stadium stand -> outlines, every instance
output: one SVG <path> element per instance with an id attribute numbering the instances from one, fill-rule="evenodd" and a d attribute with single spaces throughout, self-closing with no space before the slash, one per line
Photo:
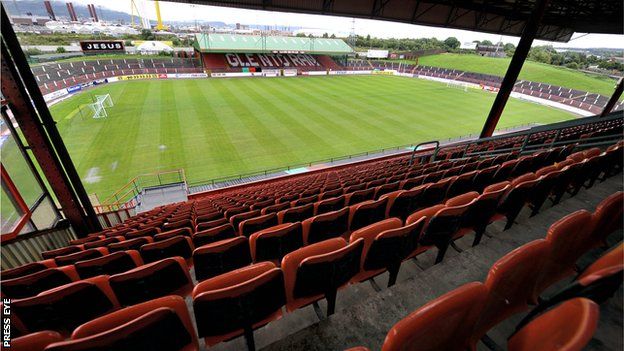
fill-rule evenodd
<path id="1" fill-rule="evenodd" d="M 416 154 L 415 158 L 403 155 L 211 193 L 186 202 L 167 205 L 133 216 L 120 224 L 76 241 L 66 249 L 45 253 L 49 259 L 1 273 L 13 277 L 1 285 L 3 295 L 18 298 L 12 302 L 18 335 L 44 342 L 57 341 L 55 331 L 68 340 L 49 345 L 46 350 L 86 349 L 88 345 L 147 345 L 151 342 L 148 331 L 171 326 L 181 337 L 170 349 L 197 350 L 197 336 L 209 346 L 243 335 L 249 349 L 254 349 L 254 329 L 276 321 L 286 311 L 291 314 L 311 304 L 320 311 L 318 300 L 327 300 L 327 316 L 339 313 L 343 288 L 366 281 L 389 271 L 388 287 L 400 286 L 396 278 L 409 259 L 437 252 L 434 266 L 449 267 L 445 253 L 450 246 L 460 253 L 454 242 L 474 232 L 473 246 L 479 251 L 481 236 L 492 223 L 505 220 L 503 231 L 514 230 L 518 213 L 524 208 L 541 213 L 547 200 L 556 207 L 581 193 L 581 189 L 597 187 L 622 171 L 623 119 L 617 116 L 521 136 L 508 135 L 438 150 L 435 161 L 430 151 Z M 483 283 L 473 282 L 434 300 L 395 325 L 382 348 L 392 350 L 416 343 L 427 350 L 475 345 L 485 334 L 519 312 L 528 313 L 530 302 L 538 305 L 509 343 L 510 348 L 522 347 L 521 339 L 538 332 L 539 325 L 580 309 L 595 311 L 594 303 L 567 297 L 587 298 L 602 304 L 621 286 L 621 274 L 595 274 L 616 265 L 622 246 L 589 267 L 574 286 L 550 299 L 536 299 L 548 289 L 569 278 L 581 256 L 607 242 L 607 235 L 622 230 L 623 192 L 616 192 L 591 211 L 577 211 L 556 221 L 540 238 L 514 250 L 494 263 Z M 594 311 L 568 332 L 584 334 L 582 344 L 590 339 L 596 324 Z M 429 331 L 440 323 L 450 325 L 447 316 L 450 310 L 459 312 L 444 337 L 431 338 Z M 582 141 L 597 136 L 612 140 L 604 150 Z M 192 293 L 191 313 L 178 301 Z M 523 155 L 515 150 L 524 143 L 535 147 Z M 197 330 L 188 321 L 188 315 L 196 318 Z M 556 134 L 563 141 L 550 148 Z M 124 251 L 126 241 L 135 241 L 128 247 L 139 249 Z M 541 315 L 547 304 L 557 307 Z"/>

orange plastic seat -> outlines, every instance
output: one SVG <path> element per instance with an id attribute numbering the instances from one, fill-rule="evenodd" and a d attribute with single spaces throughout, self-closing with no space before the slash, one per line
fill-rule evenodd
<path id="1" fill-rule="evenodd" d="M 428 351 L 451 350 L 467 350 L 470 345 L 470 326 L 474 325 L 484 304 L 487 294 L 487 289 L 481 282 L 473 282 L 462 286 L 431 301 L 410 314 L 393 326 L 388 333 L 382 347 L 382 351 L 396 351 L 413 350 Z"/>
<path id="2" fill-rule="evenodd" d="M 277 265 L 281 263 L 282 258 L 287 254 L 303 246 L 302 227 L 300 222 L 294 223 L 286 223 L 271 227 L 257 232 L 251 235 L 249 239 L 249 245 L 253 262 L 267 261 L 271 261 Z"/>
<path id="3" fill-rule="evenodd" d="M 304 244 L 310 244 L 315 243 L 332 238 L 340 237 L 348 234 L 349 226 L 349 208 L 346 207 L 341 210 L 318 215 L 311 218 L 307 219 L 302 222 Z"/>
<path id="4" fill-rule="evenodd" d="M 199 351 L 199 343 L 184 300 L 178 296 L 166 296 L 122 309 L 94 319 L 76 328 L 72 335 L 72 340 L 52 344 L 45 350 L 50 351 L 74 351 L 99 349 L 114 350 L 157 350 L 180 351 Z"/>
<path id="5" fill-rule="evenodd" d="M 41 255 L 43 259 L 52 259 L 58 256 L 66 255 L 78 252 L 84 250 L 84 246 L 74 245 L 70 246 L 67 246 L 56 249 L 41 252 Z"/>
<path id="6" fill-rule="evenodd" d="M 201 246 L 194 250 L 193 257 L 195 264 L 195 276 L 197 281 L 201 281 L 244 266 L 251 264 L 251 257 L 248 239 L 242 235 L 237 237 L 223 240 Z"/>
<path id="7" fill-rule="evenodd" d="M 191 237 L 196 248 L 197 247 L 222 240 L 236 237 L 237 233 L 236 232 L 230 223 L 228 223 L 212 228 L 204 230 L 198 231 Z"/>
<path id="8" fill-rule="evenodd" d="M 314 203 L 314 215 L 317 216 L 326 213 L 330 212 L 337 211 L 345 207 L 345 199 L 344 195 L 340 195 L 340 196 L 324 199 Z"/>
<path id="9" fill-rule="evenodd" d="M 30 263 L 17 267 L 11 269 L 3 270 L 0 274 L 3 280 L 11 279 L 27 275 L 50 268 L 56 267 L 56 262 L 52 259 L 48 259 L 44 260 Z"/>
<path id="10" fill-rule="evenodd" d="M 186 236 L 191 237 L 193 233 L 192 229 L 188 227 L 180 227 L 182 228 L 178 228 L 164 231 L 153 236 L 154 241 L 160 241 L 172 238 L 172 237 L 181 236 Z"/>
<path id="11" fill-rule="evenodd" d="M 195 231 L 197 234 L 197 232 L 217 227 L 227 224 L 231 225 L 228 219 L 224 218 L 219 218 L 214 220 L 206 222 L 202 222 L 198 223 L 195 227 Z"/>
<path id="12" fill-rule="evenodd" d="M 63 267 L 56 267 L 50 268 L 27 275 L 11 279 L 3 280 L 1 285 L 1 289 L 3 296 L 13 299 L 25 298 L 35 296 L 40 293 L 59 286 L 80 280 L 78 275 L 74 266 L 65 266 Z"/>
<path id="13" fill-rule="evenodd" d="M 47 330 L 57 331 L 62 335 L 67 336 L 78 326 L 92 319 L 110 312 L 119 308 L 119 303 L 109 284 L 106 276 L 100 276 L 78 281 L 45 291 L 36 296 L 12 301 L 11 310 L 13 315 L 12 322 L 17 329 L 24 330 L 28 333 Z"/>
<path id="14" fill-rule="evenodd" d="M 492 265 L 484 284 L 487 289 L 487 298 L 478 321 L 475 325 L 471 344 L 475 347 L 478 340 L 486 334 L 492 327 L 516 313 L 527 310 L 532 296 L 533 289 L 537 281 L 538 273 L 543 265 L 544 256 L 548 255 L 549 243 L 545 240 L 541 239 L 533 241 L 518 248 L 505 255 Z"/>
<path id="15" fill-rule="evenodd" d="M 64 339 L 59 333 L 52 331 L 40 331 L 15 338 L 11 340 L 10 348 L 6 348 L 6 350 L 19 351 L 44 351 L 48 345 L 57 342 L 64 340 Z M 5 350 L 4 346 L 2 350 Z"/>
<path id="16" fill-rule="evenodd" d="M 606 245 L 606 240 L 609 235 L 618 229 L 622 228 L 624 221 L 624 192 L 618 191 L 605 199 L 597 206 L 592 216 L 593 236 L 592 234 L 590 246 L 595 247 L 602 245 Z"/>
<path id="17" fill-rule="evenodd" d="M 239 235 L 249 237 L 254 233 L 267 228 L 277 225 L 277 214 L 273 213 L 268 214 L 264 215 L 242 221 L 239 225 L 238 230 Z"/>
<path id="18" fill-rule="evenodd" d="M 349 207 L 349 230 L 353 231 L 382 220 L 385 219 L 387 203 L 389 201 L 385 198 L 374 201 L 370 200 Z"/>
<path id="19" fill-rule="evenodd" d="M 605 254 L 603 255 L 582 271 L 577 280 L 583 279 L 599 271 L 612 267 L 620 267 L 624 268 L 624 243 L 622 243 Z"/>
<path id="20" fill-rule="evenodd" d="M 76 262 L 74 265 L 79 276 L 83 279 L 99 275 L 111 275 L 124 272 L 142 265 L 143 261 L 138 251 L 134 250 L 129 250 L 127 251 L 120 251 L 103 256 L 98 258 Z"/>
<path id="21" fill-rule="evenodd" d="M 107 247 L 110 253 L 129 250 L 139 250 L 141 246 L 154 242 L 153 238 L 149 236 L 144 236 L 140 237 L 137 237 L 119 242 L 108 244 Z"/>
<path id="22" fill-rule="evenodd" d="M 564 302 L 558 306 L 534 319 L 511 337 L 508 343 L 508 350 L 513 351 L 545 351 L 550 350 L 573 351 L 582 351 L 591 339 L 597 327 L 599 318 L 599 306 L 590 300 L 582 298 L 576 298 Z"/>
<path id="23" fill-rule="evenodd" d="M 396 193 L 389 194 L 388 198 L 387 213 L 387 218 L 396 217 L 405 220 L 409 215 L 424 207 L 422 198 L 425 188 L 429 186 L 430 184 L 417 186 L 409 190 L 403 190 Z"/>
<path id="24" fill-rule="evenodd" d="M 193 286 L 185 261 L 180 257 L 173 257 L 140 266 L 120 274 L 112 275 L 109 279 L 111 287 L 121 304 L 127 306 L 164 296 L 171 295 L 187 296 L 191 291 Z"/>
<path id="25" fill-rule="evenodd" d="M 54 260 L 57 266 L 62 266 L 74 264 L 76 262 L 89 259 L 100 257 L 108 254 L 109 253 L 107 248 L 99 247 L 97 248 L 90 249 L 70 254 L 58 256 L 55 257 Z"/>
<path id="26" fill-rule="evenodd" d="M 325 297 L 328 303 L 327 315 L 331 315 L 334 311 L 337 290 L 348 283 L 359 271 L 361 254 L 365 240 L 358 240 L 348 245 L 343 238 L 333 238 L 301 248 L 288 254 L 283 258 L 281 266 L 284 273 L 284 280 L 287 302 L 286 307 L 289 312 Z"/>
<path id="27" fill-rule="evenodd" d="M 193 306 L 199 336 L 205 339 L 206 345 L 210 346 L 237 336 L 244 334 L 249 350 L 254 350 L 253 330 L 282 317 L 282 307 L 285 303 L 284 288 L 284 280 L 282 271 L 270 262 L 262 262 L 235 270 L 212 278 L 197 284 L 193 291 Z"/>
<path id="28" fill-rule="evenodd" d="M 278 212 L 278 224 L 288 223 L 292 223 L 304 220 L 313 216 L 314 214 L 314 204 L 309 204 L 301 206 L 286 209 Z"/>
<path id="29" fill-rule="evenodd" d="M 187 260 L 187 265 L 192 265 L 192 255 L 194 248 L 191 238 L 187 236 L 177 236 L 164 240 L 144 245 L 139 249 L 144 262 L 147 263 L 158 261 L 165 258 L 179 256 Z"/>

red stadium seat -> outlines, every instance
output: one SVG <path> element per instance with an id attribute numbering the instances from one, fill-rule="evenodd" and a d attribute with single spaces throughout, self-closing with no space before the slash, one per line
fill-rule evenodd
<path id="1" fill-rule="evenodd" d="M 66 255 L 85 250 L 83 246 L 73 245 L 71 246 L 67 246 L 56 249 L 41 252 L 41 256 L 45 259 L 52 259 L 58 256 Z"/>
<path id="2" fill-rule="evenodd" d="M 234 238 L 226 239 L 201 246 L 194 250 L 193 257 L 195 264 L 195 276 L 197 281 L 201 281 L 238 268 L 251 264 L 251 257 L 248 238 L 239 236 Z"/>
<path id="3" fill-rule="evenodd" d="M 167 296 L 121 309 L 90 321 L 76 328 L 72 335 L 72 340 L 56 343 L 50 346 L 46 351 L 110 350 L 157 350 L 180 351 L 199 351 L 198 340 L 184 300 L 178 296 Z"/>
<path id="4" fill-rule="evenodd" d="M 175 295 L 186 296 L 191 292 L 193 285 L 185 261 L 179 257 L 173 257 L 140 266 L 120 274 L 112 275 L 109 279 L 111 287 L 121 304 L 126 306 L 150 300 L 156 298 L 169 295 Z"/>
<path id="5" fill-rule="evenodd" d="M 93 259 L 76 262 L 74 265 L 79 276 L 83 279 L 99 275 L 111 275 L 124 272 L 142 265 L 143 261 L 138 251 L 134 250 L 130 250 L 128 251 L 119 251 L 108 255 Z"/>
<path id="6" fill-rule="evenodd" d="M 277 213 L 290 207 L 289 203 L 283 202 L 285 203 L 280 203 L 266 207 L 261 210 L 261 214 L 263 215 L 271 213 Z"/>
<path id="7" fill-rule="evenodd" d="M 351 231 L 359 229 L 376 222 L 383 220 L 386 214 L 387 198 L 383 198 L 375 201 L 371 200 L 350 206 L 349 211 L 349 230 Z"/>
<path id="8" fill-rule="evenodd" d="M 382 351 L 420 350 L 425 351 L 452 350 L 465 350 L 470 348 L 470 327 L 474 325 L 478 319 L 479 314 L 487 296 L 487 289 L 482 283 L 474 282 L 462 286 L 429 302 L 394 325 L 387 335 L 382 347 Z"/>
<path id="9" fill-rule="evenodd" d="M 239 225 L 238 231 L 239 235 L 249 237 L 254 233 L 261 230 L 277 225 L 277 214 L 273 213 L 263 215 L 253 218 L 242 221 Z"/>
<path id="10" fill-rule="evenodd" d="M 254 211 L 250 211 L 242 213 L 237 214 L 229 218 L 230 223 L 231 223 L 234 228 L 238 233 L 239 225 L 239 224 L 245 220 L 252 218 L 254 218 L 260 216 L 260 210 L 252 210 Z"/>
<path id="11" fill-rule="evenodd" d="M 160 241 L 172 238 L 172 237 L 181 236 L 186 236 L 190 237 L 194 234 L 193 233 L 192 229 L 188 227 L 184 227 L 180 228 L 174 229 L 164 231 L 153 236 L 154 241 Z"/>
<path id="12" fill-rule="evenodd" d="M 52 259 L 46 259 L 48 260 L 39 261 L 26 264 L 15 268 L 4 270 L 0 273 L 0 275 L 4 281 L 5 280 L 11 279 L 27 275 L 44 270 L 50 268 L 56 267 L 56 262 Z"/>
<path id="13" fill-rule="evenodd" d="M 504 256 L 492 265 L 484 284 L 487 289 L 487 298 L 477 324 L 475 324 L 472 345 L 475 346 L 479 339 L 487 333 L 492 327 L 516 313 L 526 310 L 531 299 L 533 289 L 537 280 L 539 271 L 543 265 L 543 258 L 548 255 L 549 243 L 541 238 L 522 246 Z"/>
<path id="14" fill-rule="evenodd" d="M 64 339 L 59 333 L 52 331 L 41 331 L 14 338 L 10 343 L 10 348 L 3 347 L 2 350 L 23 351 L 44 351 L 48 345 L 57 342 L 61 341 Z"/>
<path id="15" fill-rule="evenodd" d="M 389 183 L 382 185 L 379 186 L 375 188 L 374 199 L 378 199 L 385 194 L 398 190 L 399 190 L 399 182 L 389 182 Z"/>
<path id="16" fill-rule="evenodd" d="M 211 221 L 198 223 L 195 228 L 195 232 L 197 232 L 213 228 L 227 224 L 231 225 L 229 221 L 225 218 L 221 218 Z"/>
<path id="17" fill-rule="evenodd" d="M 354 242 L 362 237 L 364 244 L 360 266 L 360 272 L 351 280 L 354 282 L 360 282 L 372 278 L 385 271 L 389 272 L 388 288 L 395 284 L 400 268 L 401 262 L 416 254 L 418 247 L 418 242 L 425 220 L 423 219 L 403 227 L 400 219 L 396 218 L 391 218 L 368 226 L 356 231 L 351 234 L 350 241 Z"/>
<path id="18" fill-rule="evenodd" d="M 318 215 L 334 211 L 337 211 L 345 207 L 345 199 L 344 194 L 340 196 L 326 199 L 319 201 L 314 204 L 314 215 Z"/>
<path id="19" fill-rule="evenodd" d="M 40 293 L 50 289 L 80 280 L 78 275 L 74 266 L 63 266 L 65 267 L 50 268 L 27 275 L 7 280 L 3 280 L 1 285 L 2 295 L 9 298 L 16 299 L 35 296 Z"/>
<path id="20" fill-rule="evenodd" d="M 103 239 L 99 240 L 90 242 L 83 244 L 85 250 L 92 249 L 92 248 L 105 247 L 110 244 L 122 241 L 126 239 L 122 236 L 113 236 Z"/>
<path id="21" fill-rule="evenodd" d="M 226 239 L 232 238 L 238 235 L 230 223 L 227 223 L 220 226 L 196 232 L 192 237 L 193 242 L 196 247 Z"/>
<path id="22" fill-rule="evenodd" d="M 168 222 L 162 225 L 162 230 L 164 231 L 168 231 L 176 229 L 184 228 L 188 228 L 192 231 L 194 227 L 193 222 L 189 219 L 183 219 L 185 220 L 180 220 L 173 222 Z"/>
<path id="23" fill-rule="evenodd" d="M 612 249 L 608 252 L 602 256 L 589 266 L 582 271 L 579 275 L 577 279 L 581 280 L 604 269 L 612 267 L 620 267 L 624 268 L 624 243 Z"/>
<path id="24" fill-rule="evenodd" d="M 404 220 L 411 214 L 423 208 L 423 203 L 422 198 L 424 191 L 430 184 L 420 185 L 409 190 L 403 190 L 396 193 L 388 194 L 388 202 L 387 217 L 397 217 Z"/>
<path id="25" fill-rule="evenodd" d="M 591 238 L 591 246 L 596 247 L 602 245 L 606 245 L 606 240 L 609 235 L 618 229 L 622 228 L 624 221 L 624 192 L 618 191 L 605 199 L 597 206 L 592 216 L 593 234 Z"/>
<path id="26" fill-rule="evenodd" d="M 567 301 L 531 321 L 509 339 L 508 346 L 509 351 L 540 351 L 555 350 L 582 351 L 591 339 L 598 325 L 599 313 L 599 306 L 590 300 L 582 298 L 576 298 Z"/>
<path id="27" fill-rule="evenodd" d="M 56 331 L 64 335 L 68 335 L 78 326 L 85 322 L 119 308 L 119 303 L 108 282 L 107 276 L 99 276 L 64 285 L 44 292 L 36 296 L 12 301 L 11 307 L 13 316 L 12 321 L 16 328 L 31 332 L 50 330 Z"/>
<path id="28" fill-rule="evenodd" d="M 302 227 L 300 222 L 288 223 L 282 224 L 256 232 L 249 239 L 249 245 L 253 262 L 267 261 L 271 261 L 277 265 L 281 263 L 282 258 L 287 254 L 303 246 Z"/>
<path id="29" fill-rule="evenodd" d="M 141 237 L 137 237 L 120 242 L 112 243 L 107 245 L 108 250 L 112 253 L 121 251 L 132 250 L 139 250 L 142 245 L 152 243 L 154 242 L 153 238 L 149 236 L 145 236 Z"/>
<path id="30" fill-rule="evenodd" d="M 446 198 L 451 198 L 468 192 L 473 190 L 473 180 L 477 172 L 473 171 L 471 172 L 467 172 L 460 175 L 452 181 L 447 190 Z"/>
<path id="31" fill-rule="evenodd" d="M 235 270 L 204 281 L 198 284 L 193 291 L 193 303 L 199 336 L 204 338 L 207 345 L 210 346 L 244 334 L 249 350 L 254 350 L 253 330 L 281 317 L 285 299 L 283 286 L 284 282 L 282 271 L 270 262 L 263 262 Z"/>
<path id="32" fill-rule="evenodd" d="M 497 165 L 478 170 L 473 179 L 473 189 L 478 192 L 482 192 L 488 185 L 493 183 L 494 175 L 500 166 Z"/>
<path id="33" fill-rule="evenodd" d="M 345 201 L 344 205 L 347 206 L 353 205 L 361 202 L 374 199 L 375 191 L 374 189 L 361 189 L 363 190 L 358 190 L 351 193 L 347 193 L 345 196 Z"/>
<path id="34" fill-rule="evenodd" d="M 327 310 L 327 316 L 334 313 L 337 289 L 345 285 L 359 272 L 360 261 L 364 240 L 358 240 L 348 245 L 343 238 L 334 238 L 310 245 L 289 253 L 283 258 L 281 267 L 284 272 L 287 305 L 288 312 L 307 305 L 325 297 L 328 303 Z"/>
<path id="35" fill-rule="evenodd" d="M 59 256 L 55 257 L 54 260 L 57 266 L 61 266 L 74 264 L 76 262 L 89 259 L 100 257 L 108 254 L 108 249 L 101 247 L 97 247 L 99 248 L 95 248 L 78 252 L 71 254 Z"/>
<path id="36" fill-rule="evenodd" d="M 313 216 L 314 214 L 314 204 L 309 204 L 301 206 L 286 209 L 278 212 L 278 224 L 288 223 L 292 223 L 304 220 Z"/>
<path id="37" fill-rule="evenodd" d="M 140 249 L 141 256 L 144 262 L 149 263 L 161 260 L 162 259 L 172 257 L 179 256 L 187 260 L 187 264 L 192 265 L 192 255 L 194 247 L 190 237 L 184 236 L 177 236 L 172 238 L 161 241 L 143 245 Z"/>
<path id="38" fill-rule="evenodd" d="M 349 216 L 349 208 L 346 207 L 341 210 L 323 214 L 307 219 L 302 222 L 304 244 L 310 244 L 319 242 L 327 239 L 339 237 L 348 234 Z"/>

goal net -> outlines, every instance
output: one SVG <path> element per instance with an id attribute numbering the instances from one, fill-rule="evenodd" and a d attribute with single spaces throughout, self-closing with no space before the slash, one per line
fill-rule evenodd
<path id="1" fill-rule="evenodd" d="M 107 108 L 113 107 L 113 102 L 109 94 L 104 95 L 95 95 L 95 102 L 88 105 L 91 112 L 92 118 L 103 118 L 108 116 Z"/>
<path id="2" fill-rule="evenodd" d="M 447 83 L 447 87 L 451 88 L 455 88 L 464 90 L 466 93 L 468 90 L 468 84 L 462 82 L 456 81 L 448 81 Z"/>

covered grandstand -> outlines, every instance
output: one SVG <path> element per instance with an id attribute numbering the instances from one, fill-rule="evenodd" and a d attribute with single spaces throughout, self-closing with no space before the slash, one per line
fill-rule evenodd
<path id="1" fill-rule="evenodd" d="M 53 93 L 77 83 L 129 75 L 140 79 L 172 74 L 244 74 L 349 71 L 331 59 L 351 49 L 329 39 L 321 45 L 298 38 L 284 38 L 273 47 L 266 38 L 198 37 L 199 60 L 84 61 L 29 67 L 2 4 L 2 118 L 20 153 L 2 161 L 2 188 L 19 215 L 2 228 L 0 260 L 4 348 L 21 351 L 122 350 L 190 351 L 209 350 L 502 350 L 622 350 L 622 303 L 624 199 L 622 176 L 624 155 L 624 114 L 617 110 L 624 85 L 621 79 L 610 98 L 516 79 L 534 39 L 569 40 L 575 31 L 622 34 L 622 1 L 556 0 L 490 2 L 474 1 L 317 1 L 179 1 L 191 3 L 372 18 L 522 36 L 506 75 L 502 78 L 423 66 L 392 66 L 367 60 L 352 64 L 350 71 L 371 71 L 465 82 L 494 89 L 496 96 L 478 138 L 442 144 L 439 140 L 425 141 L 403 152 L 196 193 L 181 201 L 165 202 L 145 212 L 121 202 L 104 214 L 96 212 L 47 106 L 41 86 Z M 509 97 L 516 93 L 535 95 L 588 111 L 593 115 L 493 136 Z M 26 163 L 19 179 L 7 171 L 5 161 Z M 32 188 L 42 189 L 32 207 L 23 200 Z M 208 147 L 196 142 L 197 153 Z"/>

